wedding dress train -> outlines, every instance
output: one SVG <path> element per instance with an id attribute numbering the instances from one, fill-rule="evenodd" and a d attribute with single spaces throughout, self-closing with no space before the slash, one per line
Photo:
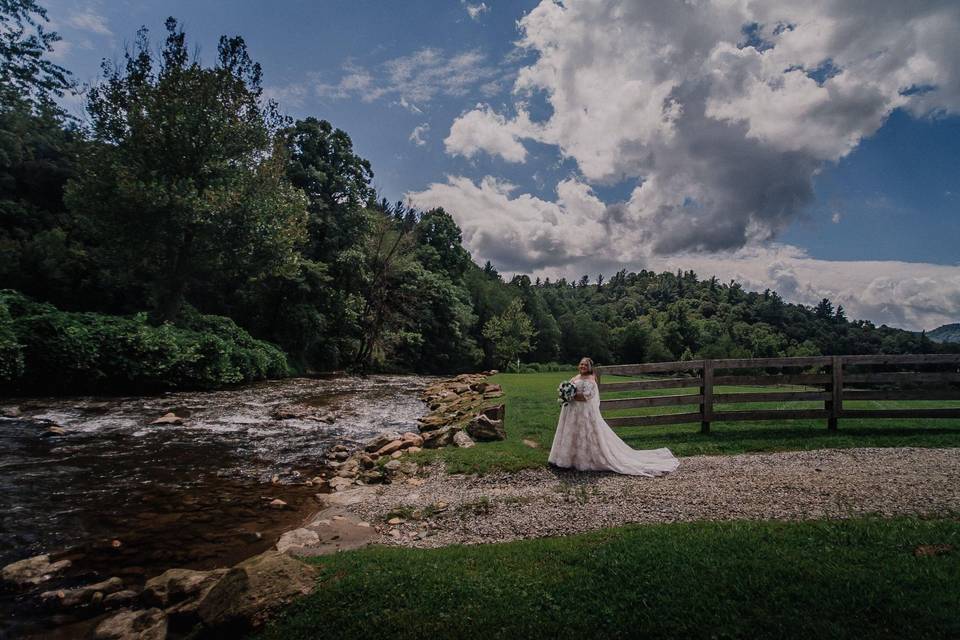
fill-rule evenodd
<path id="1" fill-rule="evenodd" d="M 604 420 L 601 415 L 598 389 L 594 381 L 587 379 L 572 381 L 587 401 L 571 401 L 562 408 L 548 461 L 560 467 L 573 468 L 579 470 L 606 470 L 626 474 L 652 477 L 670 473 L 678 467 L 680 461 L 666 448 L 647 450 L 634 450 L 621 439 Z"/>

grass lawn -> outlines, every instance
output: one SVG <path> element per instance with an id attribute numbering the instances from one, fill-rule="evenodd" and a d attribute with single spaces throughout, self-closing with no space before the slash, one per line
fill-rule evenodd
<path id="1" fill-rule="evenodd" d="M 312 559 L 321 569 L 321 584 L 316 592 L 291 606 L 260 635 L 271 640 L 365 638 L 377 633 L 386 638 L 578 638 L 960 638 L 960 518 L 789 522 L 785 523 L 733 521 L 630 526 L 568 537 L 426 550 L 376 547 Z M 917 545 L 952 544 L 953 550 L 941 555 L 915 557 Z"/>
<path id="2" fill-rule="evenodd" d="M 699 424 L 618 428 L 617 433 L 632 447 L 640 449 L 668 446 L 677 456 L 846 447 L 890 447 L 894 446 L 943 447 L 960 446 L 960 420 L 900 419 L 848 420 L 840 419 L 838 432 L 827 432 L 825 420 L 806 420 L 712 423 L 710 435 L 699 434 Z M 502 385 L 505 393 L 507 441 L 487 443 L 468 449 L 429 450 L 409 456 L 422 461 L 439 457 L 444 459 L 451 473 L 481 473 L 493 470 L 510 471 L 545 465 L 560 412 L 556 400 L 556 386 L 577 373 L 572 369 L 568 372 L 525 374 L 499 374 L 490 380 Z M 957 406 L 956 402 L 848 402 L 843 403 L 846 408 L 892 408 Z M 822 408 L 822 402 L 716 405 L 717 410 L 745 410 L 749 408 Z M 608 416 L 654 414 L 697 410 L 688 406 L 612 411 Z M 604 396 L 609 398 L 675 394 L 696 392 L 693 388 L 686 390 L 665 390 L 621 392 Z M 716 387 L 714 393 L 774 390 L 770 387 Z M 523 443 L 524 438 L 539 443 L 539 448 L 533 449 Z"/>

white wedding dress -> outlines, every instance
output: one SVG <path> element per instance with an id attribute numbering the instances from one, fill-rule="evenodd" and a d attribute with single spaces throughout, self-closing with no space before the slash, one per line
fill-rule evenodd
<path id="1" fill-rule="evenodd" d="M 575 378 L 570 380 L 587 401 L 573 400 L 562 407 L 548 462 L 558 466 L 583 470 L 613 471 L 618 473 L 651 477 L 663 475 L 674 471 L 679 465 L 678 459 L 666 448 L 647 450 L 634 450 L 621 439 L 604 420 L 600 412 L 600 401 L 597 386 L 593 380 Z"/>

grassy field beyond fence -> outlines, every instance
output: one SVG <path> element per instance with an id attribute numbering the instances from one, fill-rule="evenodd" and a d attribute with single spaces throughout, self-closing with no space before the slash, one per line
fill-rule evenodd
<path id="1" fill-rule="evenodd" d="M 960 420 L 902 419 L 890 420 L 842 419 L 837 432 L 827 432 L 825 420 L 804 420 L 714 423 L 711 434 L 699 434 L 699 423 L 678 425 L 617 428 L 616 432 L 632 447 L 640 449 L 668 447 L 678 456 L 829 448 L 910 446 L 915 447 L 960 447 Z M 555 397 L 558 383 L 577 374 L 572 370 L 565 372 L 518 374 L 499 374 L 490 380 L 501 385 L 505 392 L 507 441 L 487 443 L 468 449 L 446 449 L 415 454 L 420 460 L 443 457 L 451 473 L 481 473 L 498 470 L 510 471 L 546 465 L 560 409 Z M 894 401 L 846 401 L 843 406 L 850 408 L 946 407 L 957 406 L 957 402 L 937 401 L 903 403 Z M 643 410 L 613 411 L 608 415 L 680 412 L 690 411 L 682 407 L 660 407 Z M 772 387 L 731 387 L 717 386 L 714 393 L 754 392 L 771 391 Z M 658 395 L 661 391 L 631 391 L 605 395 L 606 398 Z M 736 406 L 743 409 L 783 408 L 787 403 L 750 403 Z M 791 402 L 790 409 L 823 406 L 817 403 Z M 539 448 L 530 448 L 523 440 L 539 444 Z M 692 388 L 670 393 L 696 393 Z"/>

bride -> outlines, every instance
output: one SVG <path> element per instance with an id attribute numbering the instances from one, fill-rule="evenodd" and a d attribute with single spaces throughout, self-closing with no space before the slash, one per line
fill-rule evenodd
<path id="1" fill-rule="evenodd" d="M 602 418 L 599 407 L 600 400 L 597 385 L 593 375 L 593 360 L 584 357 L 579 364 L 579 375 L 570 380 L 578 389 L 573 401 L 562 407 L 548 462 L 554 465 L 582 470 L 606 470 L 626 474 L 653 477 L 674 471 L 679 465 L 678 459 L 666 448 L 647 450 L 634 450 L 621 440 Z"/>

